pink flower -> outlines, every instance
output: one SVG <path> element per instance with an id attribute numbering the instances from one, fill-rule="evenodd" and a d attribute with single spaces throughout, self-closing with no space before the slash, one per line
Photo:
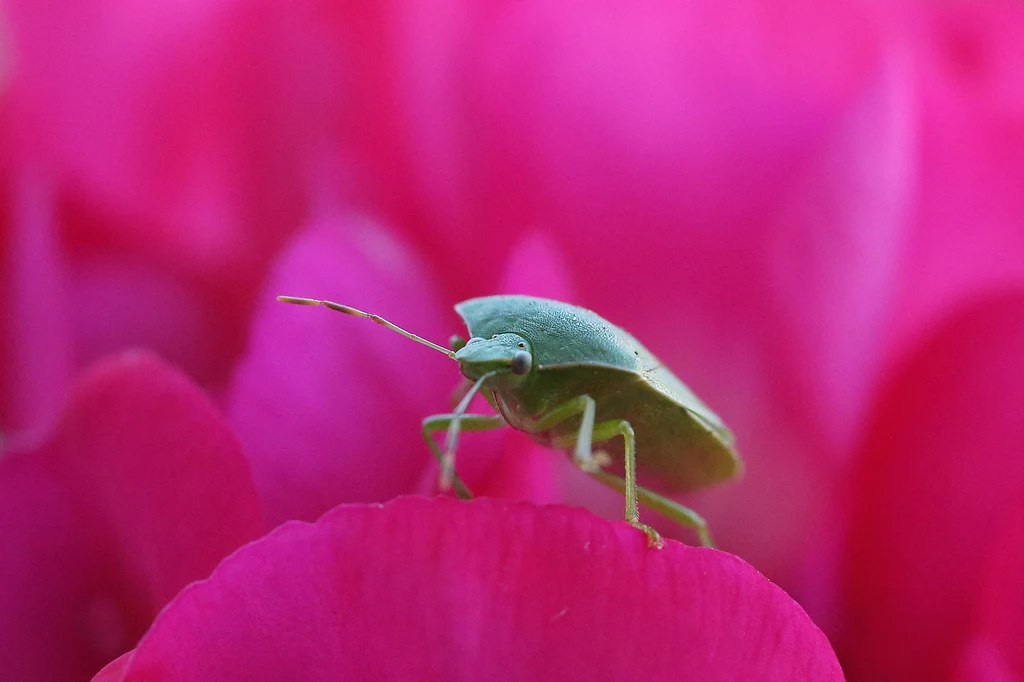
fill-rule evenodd
<path id="1" fill-rule="evenodd" d="M 957 5 L 805 2 L 704 4 L 599 2 L 582 8 L 556 2 L 290 5 L 205 1 L 154 10 L 139 5 L 63 8 L 17 0 L 4 6 L 12 54 L 0 81 L 0 418 L 7 445 L 27 449 L 49 434 L 75 371 L 106 352 L 137 344 L 154 349 L 182 367 L 221 403 L 244 453 L 268 528 L 290 519 L 312 520 L 341 502 L 371 503 L 433 489 L 437 470 L 420 442 L 419 420 L 447 409 L 457 373 L 449 360 L 364 321 L 277 304 L 277 293 L 333 298 L 370 310 L 441 343 L 463 330 L 450 305 L 471 296 L 507 291 L 545 295 L 589 306 L 634 334 L 726 419 L 749 466 L 745 480 L 686 500 L 708 516 L 722 548 L 741 556 L 795 597 L 834 640 L 852 679 L 949 679 L 1016 674 L 1013 568 L 1013 502 L 1024 487 L 1021 376 L 1024 217 L 1024 10 L 1013 0 Z M 577 504 L 619 519 L 623 502 L 519 432 L 464 435 L 457 465 L 475 491 L 486 496 Z M 11 508 L 12 535 L 52 543 L 20 501 Z M 62 591 L 76 578 L 46 573 Z M 180 575 L 206 575 L 187 562 Z"/>
<path id="2" fill-rule="evenodd" d="M 96 366 L 78 381 L 54 435 L 45 443 L 26 451 L 5 453 L 0 464 L 0 543 L 5 549 L 0 571 L 0 666 L 8 680 L 84 680 L 115 656 L 134 646 L 159 610 L 187 583 L 206 576 L 225 554 L 264 531 L 247 464 L 233 435 L 206 396 L 179 373 L 146 354 L 132 353 Z"/>
<path id="3" fill-rule="evenodd" d="M 826 638 L 788 597 L 744 562 L 723 553 L 670 543 L 662 552 L 649 550 L 642 535 L 623 523 L 609 523 L 581 510 L 484 500 L 467 503 L 406 498 L 381 506 L 341 506 L 313 524 L 290 523 L 230 556 L 208 579 L 188 587 L 164 610 L 133 654 L 117 661 L 93 680 L 318 680 L 441 679 L 537 680 L 600 679 L 843 680 Z"/>
<path id="4" fill-rule="evenodd" d="M 724 546 L 749 560 L 795 593 L 839 637 L 856 679 L 933 679 L 947 673 L 974 624 L 966 620 L 982 556 L 996 548 L 987 524 L 1002 516 L 1022 480 L 1021 401 L 1014 386 L 1022 365 L 1019 335 L 992 320 L 1015 326 L 1024 279 L 1024 53 L 1019 40 L 1024 12 L 1016 1 L 944 6 L 898 3 L 882 13 L 866 3 L 829 7 L 798 2 L 760 6 L 602 3 L 582 9 L 546 1 L 493 9 L 451 2 L 445 12 L 343 16 L 364 35 L 392 37 L 366 46 L 356 66 L 368 93 L 384 82 L 386 94 L 350 111 L 366 191 L 465 289 L 472 285 L 491 291 L 498 276 L 494 257 L 534 225 L 552 231 L 554 247 L 567 264 L 576 298 L 633 332 L 724 414 L 750 464 L 746 481 L 699 498 Z M 978 553 L 961 553 L 953 543 L 963 523 Z"/>

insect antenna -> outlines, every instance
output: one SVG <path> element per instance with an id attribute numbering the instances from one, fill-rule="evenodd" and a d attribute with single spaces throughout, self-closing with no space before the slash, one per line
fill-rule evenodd
<path id="1" fill-rule="evenodd" d="M 474 396 L 481 388 L 486 380 L 497 373 L 497 370 L 486 373 L 479 378 L 461 400 L 451 414 L 452 418 L 446 436 L 445 450 L 441 464 L 441 475 L 439 481 L 439 487 L 442 491 L 446 491 L 450 488 L 454 473 L 454 457 L 461 426 L 461 420 Z"/>
<path id="2" fill-rule="evenodd" d="M 451 359 L 455 359 L 455 352 L 445 348 L 426 339 L 401 328 L 375 314 L 369 313 L 344 305 L 325 300 L 278 295 L 277 300 L 281 302 L 298 305 L 321 306 L 346 314 L 369 319 L 376 323 L 400 334 L 412 340 L 441 352 Z"/>

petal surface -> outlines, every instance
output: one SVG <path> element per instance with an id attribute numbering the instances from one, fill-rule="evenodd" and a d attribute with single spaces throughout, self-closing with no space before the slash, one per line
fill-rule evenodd
<path id="1" fill-rule="evenodd" d="M 865 434 L 853 482 L 854 505 L 840 591 L 844 606 L 839 646 L 850 679 L 939 680 L 951 668 L 960 643 L 969 635 L 971 606 L 980 584 L 985 557 L 996 538 L 998 525 L 1024 485 L 1024 419 L 1024 365 L 1020 351 L 1024 344 L 1024 295 L 1017 292 L 980 300 L 940 326 L 890 374 Z"/>
<path id="2" fill-rule="evenodd" d="M 961 675 L 958 679 L 964 682 L 971 680 L 1024 680 L 1024 649 L 1020 646 L 1024 639 L 1024 585 L 1021 579 L 1024 572 L 1024 488 L 1016 494 L 1017 503 L 997 526 L 996 536 L 990 547 L 988 560 L 981 581 L 976 617 L 974 638 L 961 657 Z"/>
<path id="3" fill-rule="evenodd" d="M 485 500 L 463 503 L 447 499 L 404 498 L 382 506 L 341 506 L 313 525 L 290 523 L 225 560 L 209 580 L 188 587 L 160 617 L 128 663 L 123 680 L 277 679 L 332 680 L 558 680 L 562 679 L 843 680 L 828 641 L 792 600 L 741 560 L 723 553 L 670 543 L 663 551 L 648 550 L 644 537 L 626 524 L 608 522 L 581 510 Z"/>
<path id="4" fill-rule="evenodd" d="M 252 326 L 249 348 L 236 369 L 227 400 L 229 417 L 245 448 L 270 526 L 292 519 L 312 520 L 340 502 L 379 502 L 414 490 L 432 458 L 419 433 L 424 417 L 449 411 L 449 395 L 461 378 L 457 365 L 446 357 L 365 320 L 320 308 L 289 306 L 274 300 L 278 294 L 331 300 L 386 317 L 397 325 L 445 346 L 451 333 L 465 333 L 455 314 L 439 303 L 433 278 L 408 247 L 359 215 L 325 219 L 309 227 L 283 255 L 262 298 Z"/>

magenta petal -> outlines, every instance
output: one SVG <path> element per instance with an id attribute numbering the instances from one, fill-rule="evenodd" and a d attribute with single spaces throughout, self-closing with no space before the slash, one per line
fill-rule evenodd
<path id="1" fill-rule="evenodd" d="M 248 352 L 238 365 L 228 397 L 228 413 L 252 463 L 254 477 L 270 526 L 291 519 L 312 520 L 338 503 L 383 501 L 413 491 L 432 459 L 419 433 L 422 418 L 449 410 L 449 395 L 462 377 L 454 361 L 370 322 L 324 309 L 286 305 L 275 300 L 277 294 L 329 299 L 384 316 L 400 326 L 443 345 L 452 333 L 465 333 L 454 312 L 438 303 L 433 280 L 406 247 L 362 218 L 349 216 L 342 220 L 324 220 L 303 234 L 282 258 L 263 298 L 253 325 Z"/>
<path id="2" fill-rule="evenodd" d="M 54 207 L 55 187 L 46 174 L 22 160 L 22 164 L 8 173 L 0 166 L 0 320 L 0 431 L 23 433 L 28 439 L 52 427 L 71 376 L 72 351 L 67 312 L 68 304 L 63 295 L 63 277 Z M 5 145 L 0 145 L 0 154 L 10 154 Z"/>
<path id="3" fill-rule="evenodd" d="M 576 300 L 567 263 L 561 252 L 549 233 L 535 230 L 514 242 L 506 257 L 505 268 L 496 293 L 530 295 L 570 302 Z"/>
<path id="4" fill-rule="evenodd" d="M 1024 488 L 1016 493 L 1016 503 L 1001 523 L 996 524 L 997 531 L 994 540 L 990 543 L 988 560 L 984 566 L 974 618 L 973 633 L 961 650 L 954 679 L 958 682 L 1024 682 L 1024 581 Z"/>
<path id="5" fill-rule="evenodd" d="M 969 635 L 971 608 L 979 583 L 986 550 L 996 541 L 996 528 L 1024 486 L 1024 355 L 1024 292 L 982 300 L 948 320 L 899 366 L 884 387 L 867 429 L 854 482 L 855 505 L 845 560 L 843 596 L 845 602 L 844 629 L 840 647 L 848 673 L 857 679 L 935 680 L 952 668 L 959 645 Z"/>
<path id="6" fill-rule="evenodd" d="M 134 649 L 120 656 L 109 663 L 93 678 L 93 682 L 114 682 L 121 680 L 134 653 Z"/>
<path id="7" fill-rule="evenodd" d="M 226 554 L 263 531 L 253 484 L 237 442 L 210 400 L 184 376 L 148 355 L 133 352 L 98 365 L 79 380 L 52 440 L 35 451 L 10 453 L 0 463 L 0 546 L 5 547 L 0 571 L 0 669 L 13 680 L 83 679 L 136 643 L 159 609 L 186 584 L 207 574 Z"/>
<path id="8" fill-rule="evenodd" d="M 1024 680 L 1024 676 L 1015 675 L 1010 669 L 999 648 L 986 638 L 979 636 L 971 641 L 961 654 L 954 680 L 958 682 L 1020 682 Z M 1020 639 L 1015 644 L 1019 649 Z"/>
<path id="9" fill-rule="evenodd" d="M 920 33 L 916 54 L 919 104 L 918 189 L 915 205 L 914 233 L 908 241 L 899 315 L 894 321 L 899 336 L 910 339 L 954 309 L 987 291 L 1024 285 L 1024 175 L 1024 56 L 1024 7 L 1018 1 L 996 0 L 982 3 L 923 3 L 911 20 Z"/>
<path id="10" fill-rule="evenodd" d="M 163 613 L 138 648 L 123 679 L 151 681 L 233 679 L 260 680 L 564 680 L 569 679 L 842 681 L 842 673 L 826 638 L 788 596 L 737 557 L 671 543 L 662 551 L 648 549 L 643 536 L 625 524 L 608 522 L 582 510 L 486 500 L 464 503 L 446 499 L 403 498 L 384 506 L 342 506 L 313 524 L 290 523 L 225 560 L 209 579 L 186 589 Z"/>
<path id="11" fill-rule="evenodd" d="M 990 547 L 989 560 L 982 580 L 978 607 L 975 643 L 963 658 L 971 667 L 1000 669 L 1005 671 L 1004 679 L 1024 680 L 1024 579 L 1024 492 L 1023 487 L 1016 494 L 1017 503 L 1007 516 Z M 987 679 L 979 676 L 974 679 Z"/>
<path id="12" fill-rule="evenodd" d="M 486 468 L 474 470 L 472 478 L 466 477 L 475 495 L 515 500 L 528 500 L 538 504 L 565 502 L 564 492 L 559 481 L 559 459 L 567 459 L 565 452 L 543 447 L 535 443 L 525 434 L 507 428 L 497 434 L 492 442 L 497 451 L 485 451 L 482 458 L 479 454 L 474 454 L 474 460 L 485 460 Z M 582 472 L 575 470 L 575 475 L 584 476 Z M 474 444 L 474 449 L 481 447 Z"/>
<path id="13" fill-rule="evenodd" d="M 91 545 L 93 534 L 85 531 L 76 516 L 71 497 L 54 474 L 52 458 L 9 455 L 0 464 L 0 541 L 4 547 L 0 570 L 0 665 L 5 677 L 32 682 L 65 679 L 82 679 L 135 641 L 117 641 L 112 648 L 89 638 L 89 612 L 97 591 L 104 603 L 110 603 L 93 584 L 101 584 L 96 551 Z M 140 623 L 134 634 L 136 638 L 145 630 L 145 623 Z"/>
<path id="14" fill-rule="evenodd" d="M 186 263 L 204 272 L 251 278 L 303 216 L 310 173 L 323 157 L 336 70 L 331 65 L 331 51 L 310 8 L 291 2 L 288 7 L 217 0 L 158 6 L 135 3 L 40 3 L 17 0 L 6 4 L 16 68 L 11 86 L 14 131 L 21 143 L 90 199 L 132 219 L 106 227 L 117 242 L 133 243 L 164 260 Z"/>

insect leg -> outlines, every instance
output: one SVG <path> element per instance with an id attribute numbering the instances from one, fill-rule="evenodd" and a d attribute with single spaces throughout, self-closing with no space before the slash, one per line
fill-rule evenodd
<path id="1" fill-rule="evenodd" d="M 556 407 L 538 421 L 534 427 L 539 431 L 544 431 L 573 416 L 582 413 L 580 428 L 575 438 L 574 461 L 585 472 L 593 474 L 600 472 L 599 460 L 592 451 L 592 443 L 608 440 L 621 435 L 624 441 L 626 479 L 622 491 L 625 495 L 625 521 L 647 534 L 650 547 L 660 547 L 664 544 L 656 530 L 640 522 L 637 503 L 635 436 L 631 425 L 625 420 L 609 420 L 595 425 L 596 402 L 589 396 L 582 395 Z M 558 446 L 570 446 L 570 440 L 554 443 Z"/>
<path id="2" fill-rule="evenodd" d="M 440 465 L 444 467 L 444 454 L 431 434 L 441 431 L 447 431 L 455 417 L 461 421 L 461 430 L 471 432 L 492 430 L 503 427 L 506 423 L 500 415 L 466 415 L 440 414 L 424 418 L 421 432 L 424 440 Z M 452 485 L 460 499 L 471 499 L 473 495 L 453 470 L 452 475 Z"/>
<path id="3" fill-rule="evenodd" d="M 555 447 L 564 448 L 574 447 L 573 459 L 577 466 L 586 471 L 595 471 L 601 469 L 591 448 L 596 408 L 596 402 L 588 395 L 582 395 L 563 403 L 552 409 L 532 425 L 532 430 L 536 432 L 546 431 L 568 419 L 582 414 L 580 428 L 576 435 L 553 444 Z"/>
<path id="4" fill-rule="evenodd" d="M 636 457 L 635 434 L 629 422 L 620 418 L 599 423 L 593 428 L 593 440 L 598 443 L 621 435 L 624 440 L 624 457 L 625 479 L 621 479 L 624 486 L 619 491 L 625 494 L 625 520 L 635 527 L 643 531 L 647 534 L 650 546 L 660 548 L 664 544 L 659 534 L 651 527 L 640 522 L 638 507 L 638 487 L 636 481 Z M 604 473 L 599 471 L 586 471 L 593 476 L 598 476 Z"/>
<path id="5" fill-rule="evenodd" d="M 637 493 L 639 501 L 642 505 L 667 517 L 675 522 L 696 530 L 702 546 L 707 547 L 715 547 L 705 519 L 693 510 L 643 487 L 637 486 Z M 606 486 L 623 493 L 628 483 L 622 478 L 603 471 L 590 474 L 591 476 Z"/>

